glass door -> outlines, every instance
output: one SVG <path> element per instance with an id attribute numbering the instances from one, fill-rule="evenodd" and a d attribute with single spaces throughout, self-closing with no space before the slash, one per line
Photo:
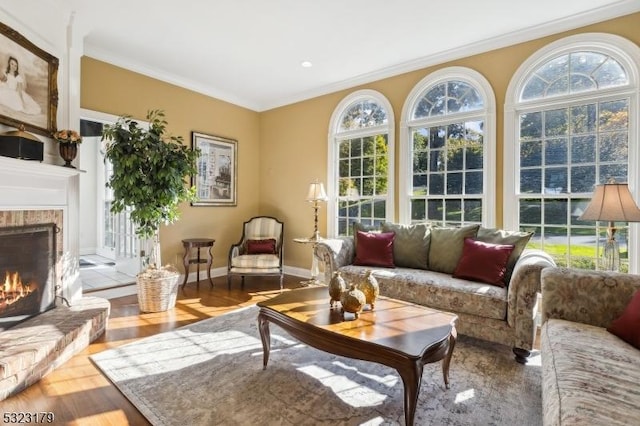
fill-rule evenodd
<path id="1" fill-rule="evenodd" d="M 96 254 L 115 261 L 115 271 L 134 276 L 141 270 L 140 243 L 135 234 L 135 227 L 130 219 L 130 211 L 125 211 L 115 215 L 110 211 L 113 200 L 113 191 L 105 185 L 112 174 L 112 166 L 105 158 L 105 142 L 101 140 L 101 136 L 96 136 L 98 149 L 95 158 L 95 192 L 97 212 L 95 221 L 96 243 Z M 89 122 L 88 126 L 96 126 L 101 129 L 102 125 L 114 123 L 118 118 L 112 115 L 86 110 L 82 110 L 83 122 Z"/>
<path id="2" fill-rule="evenodd" d="M 104 149 L 100 149 L 100 157 L 103 170 L 103 181 L 99 184 L 102 189 L 102 199 L 97 200 L 102 207 L 103 217 L 102 223 L 98 225 L 102 234 L 100 251 L 102 251 L 109 254 L 111 259 L 115 261 L 116 265 L 116 271 L 135 276 L 140 270 L 141 261 L 140 256 L 139 240 L 135 234 L 135 227 L 130 218 L 130 208 L 118 214 L 111 213 L 111 207 L 113 200 L 113 191 L 105 185 L 110 178 L 112 173 L 111 163 L 104 158 Z"/>

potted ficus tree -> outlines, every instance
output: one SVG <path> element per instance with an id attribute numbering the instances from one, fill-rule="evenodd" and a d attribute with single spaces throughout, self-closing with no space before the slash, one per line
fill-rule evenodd
<path id="1" fill-rule="evenodd" d="M 163 110 L 150 110 L 147 114 L 148 128 L 142 126 L 128 116 L 119 117 L 115 124 L 104 126 L 102 136 L 106 143 L 105 158 L 112 163 L 113 173 L 106 185 L 113 190 L 112 213 L 119 213 L 130 207 L 130 217 L 136 228 L 136 233 L 145 247 L 141 252 L 143 268 L 136 278 L 138 296 L 141 312 L 155 312 L 167 310 L 175 306 L 179 274 L 175 268 L 170 266 L 160 266 L 159 231 L 160 225 L 174 223 L 180 216 L 179 204 L 183 202 L 195 200 L 195 188 L 187 185 L 187 179 L 196 172 L 197 150 L 192 150 L 185 146 L 181 136 L 171 136 L 166 134 L 167 123 Z"/>

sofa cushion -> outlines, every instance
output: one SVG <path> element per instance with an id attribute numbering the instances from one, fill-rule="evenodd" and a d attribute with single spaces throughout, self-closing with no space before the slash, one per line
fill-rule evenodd
<path id="1" fill-rule="evenodd" d="M 462 254 L 464 243 L 464 239 L 468 237 L 475 237 L 478 231 L 479 225 L 469 225 L 461 227 L 453 227 L 433 228 L 431 231 L 431 239 L 428 258 L 429 270 L 451 274 L 455 271 L 457 265 Z"/>
<path id="2" fill-rule="evenodd" d="M 374 268 L 373 272 L 379 286 L 382 295 L 423 305 L 450 312 L 462 313 L 504 321 L 507 314 L 507 288 L 455 278 L 448 274 L 424 270 L 405 268 Z M 347 283 L 354 282 L 362 277 L 370 267 L 347 265 L 338 269 Z"/>
<path id="3" fill-rule="evenodd" d="M 356 236 L 355 241 L 357 241 L 355 253 L 354 265 L 369 266 L 394 267 L 393 247 L 395 234 L 392 232 L 370 233 L 360 231 L 356 231 Z"/>
<path id="4" fill-rule="evenodd" d="M 620 317 L 613 321 L 606 330 L 637 348 L 640 349 L 640 291 L 636 291 L 636 292 Z"/>
<path id="5" fill-rule="evenodd" d="M 430 233 L 431 228 L 428 223 L 423 223 L 408 225 L 389 223 L 382 224 L 382 232 L 395 232 L 395 237 L 393 247 L 393 252 L 394 264 L 398 267 L 403 267 L 421 269 L 428 269 L 428 259 L 430 242 L 431 238 Z"/>
<path id="6" fill-rule="evenodd" d="M 509 231 L 502 230 L 500 229 L 480 227 L 477 233 L 476 240 L 494 244 L 513 245 L 514 249 L 511 253 L 508 261 L 504 279 L 505 284 L 509 284 L 513 271 L 514 267 L 533 234 L 532 232 Z"/>
<path id="7" fill-rule="evenodd" d="M 544 420 L 544 425 L 625 425 L 638 424 L 640 393 L 640 351 L 609 333 L 604 328 L 560 319 L 549 319 L 544 323 L 541 333 L 542 392 Z"/>
<path id="8" fill-rule="evenodd" d="M 503 287 L 505 286 L 504 279 L 507 263 L 510 255 L 514 248 L 514 245 L 491 244 L 469 238 L 465 238 L 462 256 L 453 274 L 453 277 L 473 280 Z"/>
<path id="9" fill-rule="evenodd" d="M 353 233 L 355 237 L 355 235 L 357 231 L 366 232 L 379 232 L 381 231 L 381 227 L 376 225 L 367 225 L 360 222 L 354 222 L 353 225 Z"/>

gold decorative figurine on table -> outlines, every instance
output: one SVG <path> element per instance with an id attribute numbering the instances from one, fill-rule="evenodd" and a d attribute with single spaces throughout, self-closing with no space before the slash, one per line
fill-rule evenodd
<path id="1" fill-rule="evenodd" d="M 357 284 L 357 288 L 365 294 L 366 304 L 370 305 L 370 309 L 373 310 L 375 306 L 375 302 L 379 294 L 379 286 L 377 281 L 371 270 L 368 270 L 363 277 L 359 280 Z"/>
<path id="2" fill-rule="evenodd" d="M 344 279 L 339 271 L 335 271 L 332 278 L 329 283 L 330 307 L 333 309 L 335 302 L 340 302 L 342 293 L 346 291 L 346 283 Z"/>
<path id="3" fill-rule="evenodd" d="M 344 313 L 347 312 L 355 314 L 355 318 L 358 319 L 361 311 L 364 306 L 366 301 L 364 293 L 356 288 L 355 284 L 351 284 L 349 289 L 343 292 L 340 299 L 342 307 L 342 316 L 344 321 Z"/>

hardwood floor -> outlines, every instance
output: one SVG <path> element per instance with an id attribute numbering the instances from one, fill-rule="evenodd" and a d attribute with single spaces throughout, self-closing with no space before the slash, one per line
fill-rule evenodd
<path id="1" fill-rule="evenodd" d="M 195 283 L 188 283 L 184 291 L 179 290 L 176 308 L 168 312 L 139 314 L 136 295 L 111 300 L 111 311 L 107 332 L 82 352 L 32 386 L 15 396 L 0 402 L 0 413 L 31 413 L 50 412 L 55 415 L 55 425 L 146 425 L 150 424 L 118 390 L 90 361 L 89 355 L 132 342 L 138 339 L 173 329 L 211 317 L 217 316 L 244 306 L 251 305 L 279 294 L 278 278 L 247 278 L 244 290 L 240 289 L 240 279 L 234 279 L 231 291 L 227 291 L 226 276 L 214 279 L 215 287 L 211 289 L 207 280 L 202 280 L 198 291 Z M 285 289 L 300 288 L 300 279 L 296 277 L 285 277 L 284 283 Z"/>

